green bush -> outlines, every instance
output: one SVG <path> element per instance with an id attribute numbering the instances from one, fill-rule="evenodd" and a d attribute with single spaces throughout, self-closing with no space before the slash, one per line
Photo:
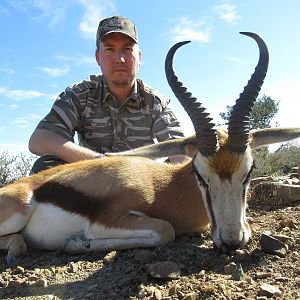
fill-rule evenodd
<path id="1" fill-rule="evenodd" d="M 255 163 L 256 167 L 253 172 L 253 177 L 264 176 L 277 176 L 286 173 L 290 172 L 292 168 L 296 166 L 300 166 L 300 146 L 297 144 L 292 142 L 283 144 L 274 152 L 269 152 L 268 148 L 264 147 L 253 151 L 253 155 L 255 159 Z"/>
<path id="2" fill-rule="evenodd" d="M 21 177 L 28 175 L 32 165 L 33 161 L 36 157 L 32 155 L 30 156 L 26 156 L 26 155 L 22 153 L 15 156 L 10 156 L 7 151 L 3 151 L 5 152 L 0 152 L 0 186 L 10 183 Z"/>

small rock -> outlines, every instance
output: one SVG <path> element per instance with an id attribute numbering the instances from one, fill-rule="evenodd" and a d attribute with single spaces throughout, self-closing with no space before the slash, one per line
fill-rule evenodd
<path id="1" fill-rule="evenodd" d="M 21 286 L 25 284 L 25 279 L 17 278 L 19 279 L 10 280 L 7 285 L 7 287 L 14 287 Z"/>
<path id="2" fill-rule="evenodd" d="M 287 282 L 289 280 L 288 277 L 283 276 L 279 275 L 281 276 L 277 276 L 275 279 L 275 281 L 282 282 Z"/>
<path id="3" fill-rule="evenodd" d="M 112 263 L 116 260 L 117 256 L 117 251 L 113 251 L 109 252 L 103 259 L 103 262 L 107 264 L 110 263 Z"/>
<path id="4" fill-rule="evenodd" d="M 173 285 L 169 288 L 168 294 L 171 296 L 176 294 L 180 288 L 180 285 L 177 283 Z"/>
<path id="5" fill-rule="evenodd" d="M 183 297 L 183 300 L 197 300 L 198 298 L 196 293 L 195 292 L 191 292 L 187 294 Z"/>
<path id="6" fill-rule="evenodd" d="M 224 267 L 224 271 L 226 275 L 231 275 L 237 268 L 237 267 L 236 263 L 232 262 L 230 263 Z"/>
<path id="7" fill-rule="evenodd" d="M 61 273 L 57 273 L 56 275 L 55 273 L 55 280 L 57 281 L 61 281 L 63 279 L 63 275 Z"/>
<path id="8" fill-rule="evenodd" d="M 279 296 L 282 294 L 281 290 L 275 286 L 265 283 L 264 283 L 260 286 L 259 295 L 260 296 L 264 296 L 268 297 Z"/>
<path id="9" fill-rule="evenodd" d="M 174 262 L 170 261 L 167 261 L 163 262 L 159 262 L 151 264 L 148 268 L 148 271 L 151 276 L 155 278 L 166 279 L 174 279 L 179 277 L 181 273 L 180 267 Z"/>
<path id="10" fill-rule="evenodd" d="M 258 271 L 255 276 L 257 280 L 258 279 L 264 279 L 269 278 L 272 274 L 273 273 L 265 272 L 260 272 Z"/>
<path id="11" fill-rule="evenodd" d="M 16 274 L 22 274 L 26 271 L 25 270 L 23 267 L 19 266 L 17 266 L 14 272 Z"/>
<path id="12" fill-rule="evenodd" d="M 78 264 L 73 262 L 71 262 L 69 266 L 71 268 L 69 269 L 71 273 L 76 273 L 78 270 Z"/>
<path id="13" fill-rule="evenodd" d="M 146 290 L 145 289 L 141 289 L 138 293 L 137 297 L 138 299 L 142 299 L 146 297 L 148 294 Z"/>
<path id="14" fill-rule="evenodd" d="M 236 269 L 233 272 L 231 276 L 232 276 L 233 280 L 237 281 L 241 280 L 241 279 L 244 275 L 244 274 L 241 264 L 238 264 Z"/>
<path id="15" fill-rule="evenodd" d="M 250 254 L 247 250 L 237 249 L 235 252 L 235 254 L 238 258 L 239 260 L 244 262 L 248 262 L 252 260 L 252 258 Z"/>
<path id="16" fill-rule="evenodd" d="M 255 284 L 255 281 L 249 276 L 245 276 L 245 280 L 248 284 L 253 285 Z"/>
<path id="17" fill-rule="evenodd" d="M 297 229 L 296 221 L 294 219 L 282 218 L 284 219 L 280 220 L 279 225 L 280 228 L 282 229 L 288 227 L 286 228 L 293 229 Z"/>
<path id="18" fill-rule="evenodd" d="M 197 279 L 198 278 L 199 280 L 199 278 L 203 278 L 205 275 L 205 270 L 201 270 L 198 274 L 195 275 Z"/>
<path id="19" fill-rule="evenodd" d="M 222 292 L 224 294 L 226 291 L 226 285 L 225 284 L 219 283 L 218 286 L 218 290 Z"/>
<path id="20" fill-rule="evenodd" d="M 270 235 L 263 233 L 262 232 L 260 239 L 260 245 L 263 251 L 264 251 L 270 254 L 274 254 L 279 256 L 281 257 L 285 257 L 287 253 L 287 245 L 276 239 Z"/>
<path id="21" fill-rule="evenodd" d="M 46 268 L 43 272 L 44 276 L 51 276 L 52 273 L 51 270 L 47 269 Z"/>
<path id="22" fill-rule="evenodd" d="M 282 184 L 279 186 L 278 193 L 278 198 L 281 198 L 284 202 L 285 203 L 295 202 L 300 200 L 300 186 L 295 185 L 291 184 Z"/>
<path id="23" fill-rule="evenodd" d="M 48 300 L 54 300 L 58 299 L 55 295 L 49 294 L 51 295 L 45 295 L 45 299 Z"/>
<path id="24" fill-rule="evenodd" d="M 288 227 L 284 227 L 283 229 L 282 227 L 282 232 L 287 233 L 288 233 L 292 230 Z"/>
<path id="25" fill-rule="evenodd" d="M 48 286 L 48 283 L 46 279 L 40 279 L 36 281 L 35 285 L 40 287 L 44 287 L 44 288 Z"/>
<path id="26" fill-rule="evenodd" d="M 40 277 L 33 275 L 32 275 L 28 277 L 28 281 L 31 282 L 35 282 L 40 279 Z"/>
<path id="27" fill-rule="evenodd" d="M 145 294 L 144 298 L 146 296 L 150 296 L 150 299 L 156 300 L 160 300 L 162 299 L 162 295 L 161 291 L 157 288 L 153 286 L 149 286 L 151 287 L 145 287 L 144 290 Z M 142 296 L 142 293 L 141 294 Z"/>
<path id="28" fill-rule="evenodd" d="M 161 300 L 162 298 L 162 294 L 160 290 L 159 289 L 155 289 L 154 294 L 153 295 L 155 300 Z"/>
<path id="29" fill-rule="evenodd" d="M 295 242 L 294 238 L 290 237 L 286 235 L 280 234 L 273 234 L 275 235 L 271 235 L 275 238 L 286 244 L 289 244 L 287 245 L 292 246 Z"/>

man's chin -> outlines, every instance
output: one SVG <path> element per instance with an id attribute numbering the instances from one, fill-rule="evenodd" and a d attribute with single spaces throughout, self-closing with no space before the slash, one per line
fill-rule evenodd
<path id="1" fill-rule="evenodd" d="M 111 82 L 116 86 L 121 86 L 119 87 L 124 86 L 122 87 L 128 86 L 130 85 L 130 81 L 128 80 L 116 80 Z"/>

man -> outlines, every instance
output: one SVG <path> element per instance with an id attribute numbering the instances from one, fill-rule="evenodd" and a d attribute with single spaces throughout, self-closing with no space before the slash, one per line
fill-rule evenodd
<path id="1" fill-rule="evenodd" d="M 106 152 L 118 152 L 154 143 L 154 139 L 162 141 L 183 136 L 179 123 L 169 106 L 169 99 L 162 96 L 146 85 L 137 76 L 141 62 L 141 52 L 138 45 L 138 35 L 134 23 L 128 19 L 117 15 L 100 21 L 96 37 L 96 60 L 102 71 L 102 75 L 91 75 L 89 80 L 83 81 L 68 88 L 58 96 L 51 110 L 38 125 L 31 137 L 29 143 L 29 150 L 33 153 L 41 156 L 34 165 L 32 171 L 34 173 L 57 164 L 101 157 Z M 79 145 L 74 143 L 74 136 L 77 131 Z"/>

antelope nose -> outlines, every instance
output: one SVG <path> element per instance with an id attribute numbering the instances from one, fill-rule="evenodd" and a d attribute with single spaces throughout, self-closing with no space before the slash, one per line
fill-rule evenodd
<path id="1" fill-rule="evenodd" d="M 239 248 L 242 243 L 242 242 L 244 238 L 244 231 L 241 238 L 237 240 L 232 238 L 232 235 L 230 235 L 230 241 L 224 241 L 224 238 L 223 240 L 222 235 L 220 236 L 221 242 L 221 244 L 219 248 L 222 252 L 226 253 L 230 253 L 235 250 Z"/>
<path id="2" fill-rule="evenodd" d="M 225 243 L 222 243 L 220 250 L 224 253 L 229 254 L 233 251 L 237 249 L 238 249 L 238 245 L 229 245 Z"/>

